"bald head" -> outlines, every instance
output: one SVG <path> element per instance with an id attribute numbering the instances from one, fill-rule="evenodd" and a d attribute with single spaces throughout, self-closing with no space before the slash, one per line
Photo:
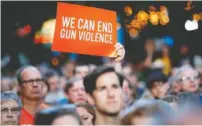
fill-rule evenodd
<path id="1" fill-rule="evenodd" d="M 26 76 L 26 72 L 28 74 L 32 74 L 32 72 L 37 73 L 39 75 L 40 75 L 41 78 L 41 74 L 40 71 L 35 67 L 31 65 L 29 65 L 27 66 L 21 67 L 17 72 L 16 74 L 18 83 L 19 84 L 21 85 L 23 80 L 23 76 Z"/>
<path id="2" fill-rule="evenodd" d="M 32 66 L 26 66 L 24 67 L 23 67 L 17 71 L 17 75 L 18 83 L 20 84 L 21 88 L 21 95 L 22 95 L 24 99 L 32 100 L 36 100 L 39 101 L 42 97 L 42 90 L 44 82 L 40 72 L 36 67 Z"/>

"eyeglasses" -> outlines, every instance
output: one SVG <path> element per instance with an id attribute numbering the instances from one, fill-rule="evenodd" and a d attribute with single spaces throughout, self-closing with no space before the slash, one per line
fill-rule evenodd
<path id="1" fill-rule="evenodd" d="M 183 78 L 179 79 L 179 82 L 182 82 L 193 81 L 197 79 L 199 79 L 200 75 L 195 75 L 197 76 L 185 77 L 181 77 Z"/>
<path id="2" fill-rule="evenodd" d="M 7 108 L 3 108 L 2 106 L 1 111 L 1 113 L 6 114 L 10 111 L 14 114 L 19 114 L 21 109 L 20 107 Z"/>
<path id="3" fill-rule="evenodd" d="M 34 79 L 26 80 L 22 81 L 22 83 L 31 84 L 33 85 L 35 81 L 37 84 L 41 84 L 45 81 L 44 80 L 43 78 L 37 78 L 39 79 Z"/>

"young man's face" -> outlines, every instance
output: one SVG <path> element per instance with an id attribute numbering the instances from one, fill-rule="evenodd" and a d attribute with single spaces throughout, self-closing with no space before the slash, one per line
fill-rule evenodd
<path id="1" fill-rule="evenodd" d="M 96 110 L 100 111 L 99 112 L 111 115 L 115 115 L 119 113 L 120 112 L 122 108 L 124 103 L 123 104 L 124 95 L 120 82 L 117 75 L 113 72 L 108 72 L 99 76 L 96 81 L 96 85 L 95 90 L 94 90 L 92 95 L 96 106 Z"/>
<path id="2" fill-rule="evenodd" d="M 151 91 L 152 95 L 156 98 L 161 98 L 166 95 L 168 89 L 167 84 L 162 82 L 163 81 L 155 81 L 153 84 Z"/>
<path id="3" fill-rule="evenodd" d="M 181 79 L 180 81 L 181 85 L 181 89 L 186 92 L 194 92 L 198 90 L 199 86 L 199 82 L 200 82 L 197 72 L 192 69 L 188 69 L 181 74 Z"/>
<path id="4" fill-rule="evenodd" d="M 0 113 L 1 117 L 1 125 L 17 125 L 18 123 L 19 118 L 20 114 L 20 109 L 18 103 L 11 99 L 1 102 L 1 115 Z"/>
<path id="5" fill-rule="evenodd" d="M 83 80 L 79 80 L 75 82 L 74 82 L 73 86 L 68 90 L 67 95 L 67 96 L 70 101 L 70 102 L 75 103 L 85 103 L 87 99 L 87 94 L 86 96 L 85 88 L 83 82 Z"/>
<path id="6" fill-rule="evenodd" d="M 40 73 L 37 69 L 33 67 L 28 67 L 30 68 L 26 68 L 21 74 L 22 78 L 22 85 L 21 89 L 23 96 L 23 98 L 26 98 L 36 100 L 36 99 L 38 100 L 42 98 L 43 94 L 42 95 L 43 83 L 44 83 L 42 79 L 42 77 Z"/>

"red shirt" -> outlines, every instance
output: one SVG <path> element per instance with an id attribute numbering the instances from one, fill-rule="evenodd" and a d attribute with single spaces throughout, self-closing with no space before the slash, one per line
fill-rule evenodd
<path id="1" fill-rule="evenodd" d="M 28 125 L 34 125 L 34 120 L 35 120 L 33 115 L 31 115 L 28 111 L 23 108 L 22 108 L 19 122 L 19 125 L 25 125 L 23 124 Z"/>

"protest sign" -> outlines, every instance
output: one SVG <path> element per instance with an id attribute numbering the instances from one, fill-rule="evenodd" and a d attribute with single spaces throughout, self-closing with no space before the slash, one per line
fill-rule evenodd
<path id="1" fill-rule="evenodd" d="M 58 2 L 57 9 L 57 13 L 55 30 L 52 48 L 53 51 L 66 52 L 91 55 L 102 56 L 114 57 L 117 56 L 113 53 L 115 49 L 114 46 L 116 44 L 117 40 L 117 33 L 116 12 L 108 10 L 92 7 L 78 5 L 74 4 L 70 4 Z"/>

